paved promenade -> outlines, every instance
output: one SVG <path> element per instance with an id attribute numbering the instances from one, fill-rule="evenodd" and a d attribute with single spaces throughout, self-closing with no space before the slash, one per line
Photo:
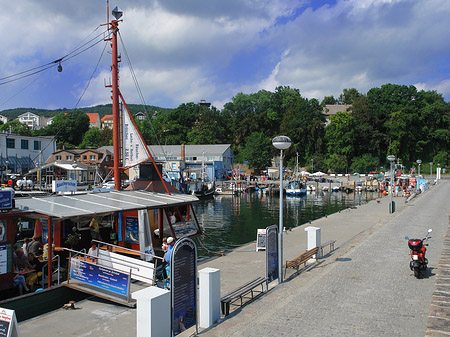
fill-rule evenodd
<path id="1" fill-rule="evenodd" d="M 306 226 L 321 227 L 323 242 L 333 239 L 337 240 L 335 251 L 321 259 L 320 263 L 298 275 L 288 272 L 286 282 L 271 289 L 268 293 L 233 313 L 214 327 L 198 332 L 202 336 L 414 336 L 438 336 L 443 332 L 450 335 L 449 320 L 440 318 L 439 306 L 431 307 L 432 297 L 435 304 L 444 302 L 450 280 L 450 274 L 437 275 L 437 267 L 444 270 L 448 265 L 444 260 L 440 260 L 449 223 L 450 205 L 450 181 L 441 180 L 438 184 L 405 205 L 404 198 L 395 198 L 397 211 L 393 214 L 388 214 L 388 197 L 314 221 L 284 234 L 284 259 L 294 258 L 306 250 Z M 60 310 L 20 323 L 20 333 L 24 336 L 136 336 L 136 310 L 92 298 L 76 304 L 81 310 Z M 212 267 L 220 269 L 222 294 L 258 276 L 263 276 L 265 271 L 265 251 L 256 252 L 253 243 L 244 246 L 224 256 L 202 263 L 199 268 Z M 431 273 L 423 279 L 417 280 L 409 269 L 409 251 L 404 235 L 423 237 L 429 227 L 434 228 L 427 253 Z M 193 330 L 189 330 L 179 336 L 191 336 Z"/>

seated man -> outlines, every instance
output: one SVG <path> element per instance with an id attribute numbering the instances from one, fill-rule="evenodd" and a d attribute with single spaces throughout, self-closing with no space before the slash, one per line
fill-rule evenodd
<path id="1" fill-rule="evenodd" d="M 35 283 L 38 278 L 38 277 L 42 276 L 42 264 L 39 260 L 39 259 L 35 257 L 33 253 L 29 253 L 28 256 L 28 261 L 31 266 L 35 271 L 27 276 L 26 279 L 26 283 L 28 287 L 29 287 L 31 291 L 34 291 Z"/>

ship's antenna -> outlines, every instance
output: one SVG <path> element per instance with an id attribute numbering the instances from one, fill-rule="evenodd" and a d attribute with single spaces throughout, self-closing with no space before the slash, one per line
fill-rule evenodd
<path id="1" fill-rule="evenodd" d="M 107 23 L 109 23 L 109 0 L 107 0 Z"/>

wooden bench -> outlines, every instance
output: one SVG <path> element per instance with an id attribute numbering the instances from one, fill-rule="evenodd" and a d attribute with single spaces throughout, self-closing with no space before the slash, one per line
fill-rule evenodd
<path id="1" fill-rule="evenodd" d="M 300 255 L 300 256 L 293 260 L 287 260 L 285 266 L 285 277 L 288 268 L 295 268 L 298 272 L 300 265 L 304 264 L 305 268 L 307 263 L 315 254 L 316 256 L 315 258 L 317 262 L 317 254 L 319 249 L 317 246 L 313 248 Z"/>
<path id="2" fill-rule="evenodd" d="M 230 305 L 235 303 L 238 300 L 240 300 L 240 306 L 244 305 L 243 304 L 243 299 L 248 295 L 250 295 L 250 300 L 251 300 L 262 294 L 264 291 L 264 284 L 268 282 L 266 277 L 259 277 L 255 279 L 232 291 L 221 298 L 221 308 L 222 312 L 225 316 L 229 315 L 230 311 Z M 259 286 L 262 286 L 261 291 L 254 289 Z M 256 291 L 256 296 L 254 295 Z"/>
<path id="3" fill-rule="evenodd" d="M 331 240 L 329 241 L 328 241 L 320 246 L 321 253 L 321 257 L 323 257 L 324 256 L 323 251 L 323 249 L 327 246 L 331 247 L 330 248 L 330 252 L 332 252 L 335 248 L 335 244 L 336 240 Z"/>

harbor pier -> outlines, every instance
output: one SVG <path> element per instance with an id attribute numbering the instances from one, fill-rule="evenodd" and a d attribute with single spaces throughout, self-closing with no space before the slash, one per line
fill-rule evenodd
<path id="1" fill-rule="evenodd" d="M 448 279 L 440 278 L 440 272 L 449 266 L 439 262 L 442 254 L 450 254 L 450 240 L 445 238 L 448 232 L 450 208 L 450 180 L 443 180 L 406 204 L 404 198 L 394 197 L 397 212 L 389 214 L 389 197 L 381 197 L 366 204 L 339 212 L 303 225 L 284 233 L 284 259 L 293 259 L 306 250 L 307 246 L 305 227 L 312 226 L 321 228 L 322 241 L 336 240 L 336 249 L 330 253 L 325 249 L 325 256 L 316 264 L 297 274 L 292 270 L 288 271 L 285 282 L 279 285 L 274 281 L 264 295 L 244 306 L 236 309 L 228 316 L 208 329 L 199 331 L 200 336 L 351 336 L 424 336 L 432 333 L 439 337 L 439 330 L 448 327 L 448 310 L 446 320 L 439 320 L 434 300 L 440 295 L 440 301 L 449 300 L 442 295 L 446 289 L 436 292 L 435 287 L 439 277 L 439 287 L 449 287 Z M 70 336 L 74 335 L 93 336 L 136 336 L 136 310 L 111 303 L 94 297 L 77 303 L 78 310 L 59 310 L 19 323 L 20 333 L 25 336 Z M 265 251 L 257 251 L 254 241 L 225 255 L 211 259 L 199 264 L 199 270 L 208 267 L 220 269 L 222 295 L 265 273 Z M 429 263 L 429 273 L 422 279 L 416 279 L 409 269 L 409 250 L 404 235 L 423 237 L 430 226 L 434 230 L 426 252 Z M 179 335 L 190 336 L 195 332 L 191 329 Z"/>

